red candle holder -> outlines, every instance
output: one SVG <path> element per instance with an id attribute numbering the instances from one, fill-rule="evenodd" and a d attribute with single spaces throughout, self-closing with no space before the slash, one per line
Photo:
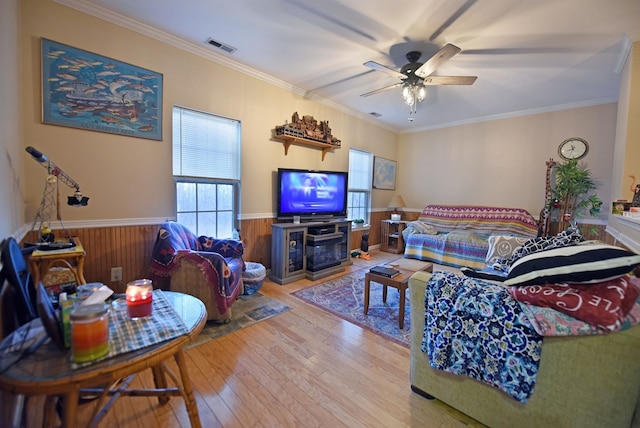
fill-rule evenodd
<path id="1" fill-rule="evenodd" d="M 126 303 L 130 319 L 136 319 L 148 316 L 152 314 L 152 302 L 153 298 L 152 289 L 152 281 L 148 279 L 140 279 L 128 283 L 126 293 Z"/>

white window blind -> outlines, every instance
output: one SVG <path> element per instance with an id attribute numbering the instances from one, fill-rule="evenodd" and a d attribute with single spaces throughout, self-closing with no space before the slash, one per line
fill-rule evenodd
<path id="1" fill-rule="evenodd" d="M 349 181 L 348 204 L 348 216 L 352 219 L 363 219 L 367 222 L 370 205 L 370 195 L 372 184 L 372 159 L 373 157 L 371 153 L 355 149 L 350 149 L 349 154 Z"/>
<path id="2" fill-rule="evenodd" d="M 179 107 L 173 107 L 173 176 L 211 178 L 233 180 L 240 180 L 240 121 Z"/>
<path id="3" fill-rule="evenodd" d="M 355 191 L 359 190 L 364 191 L 370 191 L 372 183 L 372 153 L 354 149 L 349 149 L 349 191 Z"/>

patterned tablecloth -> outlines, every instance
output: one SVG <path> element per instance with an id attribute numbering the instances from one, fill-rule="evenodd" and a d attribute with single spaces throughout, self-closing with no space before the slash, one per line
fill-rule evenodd
<path id="1" fill-rule="evenodd" d="M 172 306 L 160 289 L 153 291 L 152 315 L 134 320 L 130 319 L 126 307 L 119 309 L 112 307 L 109 312 L 109 352 L 105 357 L 92 362 L 80 364 L 71 363 L 73 368 L 84 367 L 99 361 L 169 340 L 188 333 L 188 329 L 179 315 Z"/>

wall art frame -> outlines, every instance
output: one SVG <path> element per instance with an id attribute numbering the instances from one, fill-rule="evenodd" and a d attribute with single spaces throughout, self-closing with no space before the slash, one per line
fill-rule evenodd
<path id="1" fill-rule="evenodd" d="M 376 156 L 374 157 L 373 176 L 373 188 L 385 190 L 395 190 L 396 186 L 396 161 L 391 160 Z"/>
<path id="2" fill-rule="evenodd" d="M 162 140 L 162 121 L 163 75 L 134 65 L 47 39 L 41 37 L 42 83 L 42 123 L 155 140 Z"/>

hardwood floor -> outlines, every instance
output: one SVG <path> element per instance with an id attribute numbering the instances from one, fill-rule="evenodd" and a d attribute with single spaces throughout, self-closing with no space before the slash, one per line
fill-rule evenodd
<path id="1" fill-rule="evenodd" d="M 436 400 L 429 401 L 412 392 L 409 383 L 409 350 L 295 298 L 289 293 L 329 279 L 325 278 L 317 281 L 302 280 L 282 286 L 266 280 L 260 291 L 289 305 L 291 310 L 254 325 L 188 350 L 187 360 L 203 427 L 460 427 L 481 425 Z M 167 405 L 161 406 L 154 397 L 121 398 L 102 422 L 100 427 L 188 427 L 189 422 L 182 399 L 173 397 Z M 372 251 L 372 261 L 356 259 L 346 273 L 395 259 L 397 255 Z M 94 405 L 90 403 L 81 406 L 77 426 L 85 426 Z M 146 372 L 134 381 L 131 387 L 152 386 L 152 375 Z M 35 414 L 29 422 L 36 422 L 38 418 Z"/>

